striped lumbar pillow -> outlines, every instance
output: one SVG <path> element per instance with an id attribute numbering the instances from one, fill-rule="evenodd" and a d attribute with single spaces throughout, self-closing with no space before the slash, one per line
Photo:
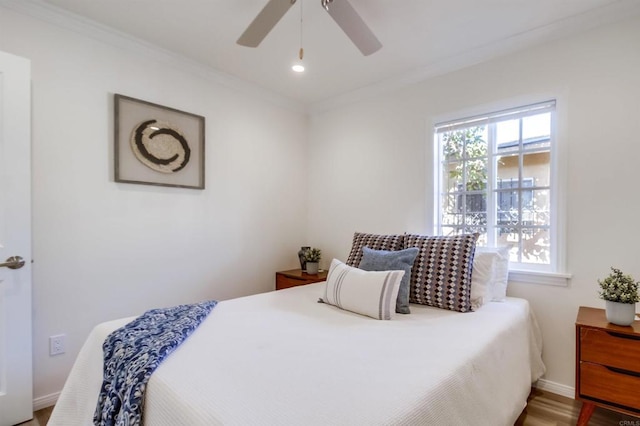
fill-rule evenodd
<path id="1" fill-rule="evenodd" d="M 364 271 L 347 265 L 333 258 L 327 278 L 324 297 L 321 301 L 339 308 L 381 320 L 389 320 L 395 312 L 396 302 L 400 284 L 405 271 Z"/>

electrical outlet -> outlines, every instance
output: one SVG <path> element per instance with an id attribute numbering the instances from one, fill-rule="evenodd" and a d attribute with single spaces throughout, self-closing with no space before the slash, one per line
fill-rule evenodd
<path id="1" fill-rule="evenodd" d="M 65 353 L 65 337 L 64 333 L 59 335 L 51 336 L 50 335 L 49 340 L 50 356 L 58 355 Z"/>

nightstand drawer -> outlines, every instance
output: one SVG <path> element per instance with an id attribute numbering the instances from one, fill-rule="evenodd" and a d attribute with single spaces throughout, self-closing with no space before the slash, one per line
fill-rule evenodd
<path id="1" fill-rule="evenodd" d="M 309 280 L 287 277 L 280 275 L 276 275 L 276 289 L 283 289 L 311 283 Z"/>
<path id="2" fill-rule="evenodd" d="M 631 335 L 591 328 L 583 327 L 580 334 L 581 344 L 581 360 L 640 373 L 640 336 L 636 335 Z"/>
<path id="3" fill-rule="evenodd" d="M 640 398 L 638 395 L 638 389 L 640 389 L 640 377 L 626 374 L 623 372 L 613 371 L 601 365 L 594 364 L 587 362 L 580 363 L 580 373 L 581 377 L 580 386 L 580 397 L 586 397 L 593 398 L 604 401 L 615 401 L 615 403 L 634 410 L 635 411 L 640 410 Z"/>
<path id="4" fill-rule="evenodd" d="M 327 271 L 323 271 L 316 274 L 307 274 L 299 269 L 295 270 L 281 271 L 276 273 L 276 290 L 280 290 L 288 288 L 321 282 L 326 280 L 327 276 Z"/>

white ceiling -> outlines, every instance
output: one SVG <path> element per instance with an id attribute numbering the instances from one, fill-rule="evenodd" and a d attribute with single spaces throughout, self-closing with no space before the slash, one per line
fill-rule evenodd
<path id="1" fill-rule="evenodd" d="M 299 103 L 310 106 L 373 89 L 414 81 L 546 41 L 569 35 L 640 13 L 640 0 L 349 0 L 384 46 L 381 50 L 368 57 L 362 55 L 321 6 L 320 0 L 299 0 L 288 12 L 257 48 L 237 46 L 236 40 L 268 0 L 28 0 L 32 4 L 61 9 L 173 52 L 218 71 L 255 84 Z M 305 74 L 296 74 L 289 69 L 297 56 L 300 43 L 300 4 L 303 8 L 303 38 Z"/>

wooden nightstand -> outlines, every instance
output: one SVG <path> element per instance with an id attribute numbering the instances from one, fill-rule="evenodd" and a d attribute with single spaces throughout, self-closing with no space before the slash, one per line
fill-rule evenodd
<path id="1" fill-rule="evenodd" d="M 612 410 L 640 417 L 640 320 L 627 327 L 612 325 L 606 319 L 605 310 L 580 306 L 576 322 L 576 398 L 583 402 L 578 421 L 578 426 L 587 425 L 596 405 Z"/>
<path id="2" fill-rule="evenodd" d="M 293 270 L 282 271 L 276 272 L 276 290 L 279 290 L 296 286 L 305 285 L 319 282 L 326 281 L 327 274 L 326 270 L 314 275 L 307 274 L 298 268 Z"/>

